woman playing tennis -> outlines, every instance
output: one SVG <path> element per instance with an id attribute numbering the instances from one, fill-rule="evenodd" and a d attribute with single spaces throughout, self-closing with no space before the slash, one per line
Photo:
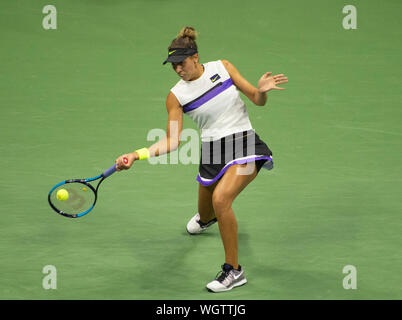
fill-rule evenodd
<path id="1" fill-rule="evenodd" d="M 168 116 L 167 137 L 149 147 L 139 149 L 134 152 L 120 156 L 116 161 L 116 170 L 129 169 L 135 161 L 162 155 L 174 151 L 179 147 L 183 112 L 197 123 L 201 134 L 201 159 L 197 179 L 199 183 L 198 202 L 198 212 L 187 224 L 188 234 L 195 235 L 203 232 L 217 221 L 225 253 L 225 260 L 220 275 L 206 285 L 207 289 L 212 292 L 220 292 L 230 290 L 247 282 L 243 268 L 238 263 L 238 226 L 232 207 L 232 203 L 244 188 L 255 179 L 261 168 L 273 169 L 272 152 L 254 131 L 249 119 L 245 104 L 240 97 L 239 90 L 257 106 L 264 106 L 267 100 L 267 91 L 284 89 L 276 86 L 289 81 L 282 73 L 274 76 L 268 71 L 259 79 L 257 88 L 250 84 L 228 60 L 219 60 L 200 64 L 197 45 L 195 41 L 197 34 L 193 27 L 184 27 L 168 48 L 168 57 L 163 64 L 170 62 L 174 70 L 181 79 L 169 92 L 166 102 Z M 122 160 L 128 158 L 127 164 Z"/>

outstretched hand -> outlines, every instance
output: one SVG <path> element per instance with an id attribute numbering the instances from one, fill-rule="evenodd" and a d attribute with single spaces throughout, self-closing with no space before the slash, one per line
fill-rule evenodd
<path id="1" fill-rule="evenodd" d="M 288 82 L 288 78 L 283 75 L 285 74 L 280 74 L 273 76 L 271 76 L 272 72 L 267 72 L 262 76 L 258 82 L 258 90 L 261 92 L 267 92 L 273 89 L 282 90 L 286 89 L 285 88 L 277 87 L 277 85 Z"/>

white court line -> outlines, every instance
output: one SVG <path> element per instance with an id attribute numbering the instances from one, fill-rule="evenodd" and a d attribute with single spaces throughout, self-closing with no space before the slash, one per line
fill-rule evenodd
<path id="1" fill-rule="evenodd" d="M 357 127 L 339 126 L 330 126 L 334 128 L 345 129 L 362 130 L 364 131 L 375 132 L 379 133 L 395 135 L 400 136 L 402 136 L 402 134 L 401 133 L 385 131 L 381 130 L 366 128 Z"/>

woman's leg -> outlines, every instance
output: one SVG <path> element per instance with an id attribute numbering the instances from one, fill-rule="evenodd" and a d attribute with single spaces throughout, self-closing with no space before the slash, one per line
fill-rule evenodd
<path id="1" fill-rule="evenodd" d="M 225 263 L 232 265 L 236 270 L 238 267 L 238 241 L 237 234 L 238 228 L 236 219 L 232 207 L 232 203 L 237 196 L 257 175 L 257 169 L 254 162 L 248 164 L 249 166 L 254 166 L 254 170 L 249 170 L 244 168 L 247 164 L 239 165 L 234 165 L 228 168 L 228 169 L 214 189 L 212 197 L 212 205 L 217 218 L 220 232 L 223 243 L 225 254 Z"/>
<path id="2" fill-rule="evenodd" d="M 204 186 L 200 184 L 199 183 L 198 202 L 198 212 L 200 215 L 200 221 L 204 223 L 206 223 L 210 221 L 215 218 L 215 214 L 212 202 L 212 198 L 213 192 L 217 184 L 218 183 L 215 183 L 209 186 Z"/>

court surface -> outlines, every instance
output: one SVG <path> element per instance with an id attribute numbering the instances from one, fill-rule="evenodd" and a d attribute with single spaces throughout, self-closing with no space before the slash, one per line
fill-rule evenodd
<path id="1" fill-rule="evenodd" d="M 402 299 L 401 252 L 402 243 L 401 196 L 402 187 L 401 150 L 402 135 L 401 76 L 402 3 L 398 1 L 349 1 L 357 8 L 357 30 L 345 30 L 342 24 L 346 2 L 338 0 L 265 1 L 41 1 L 16 0 L 0 2 L 0 28 L 2 36 L 0 91 L 1 180 L 0 265 L 0 299 Z M 198 42 L 201 62 L 228 59 L 254 86 L 264 72 L 283 73 L 290 78 L 285 90 L 270 92 L 266 107 L 257 107 L 244 97 L 253 127 L 274 152 L 275 168 L 270 172 L 263 170 L 236 200 L 233 207 L 239 223 L 239 261 L 246 273 L 248 284 L 223 294 L 209 294 L 204 286 L 215 277 L 225 259 L 217 225 L 198 237 L 189 236 L 185 229 L 188 220 L 197 212 L 198 164 L 151 165 L 146 161 L 137 161 L 131 170 L 118 173 L 103 182 L 95 210 L 83 218 L 74 220 L 61 217 L 51 210 L 47 202 L 47 194 L 53 185 L 66 178 L 90 178 L 108 169 L 119 155 L 155 143 L 147 140 L 148 131 L 157 128 L 166 131 L 167 115 L 164 99 L 178 78 L 169 65 L 162 66 L 170 42 L 184 25 L 194 26 L 200 35 Z M 42 25 L 44 7 L 49 4 L 57 7 L 57 30 L 45 30 Z M 42 269 L 49 264 L 57 268 L 57 289 L 44 290 Z M 344 266 L 353 265 L 357 271 L 357 289 L 343 289 Z M 184 115 L 184 128 L 196 129 L 195 124 Z"/>

